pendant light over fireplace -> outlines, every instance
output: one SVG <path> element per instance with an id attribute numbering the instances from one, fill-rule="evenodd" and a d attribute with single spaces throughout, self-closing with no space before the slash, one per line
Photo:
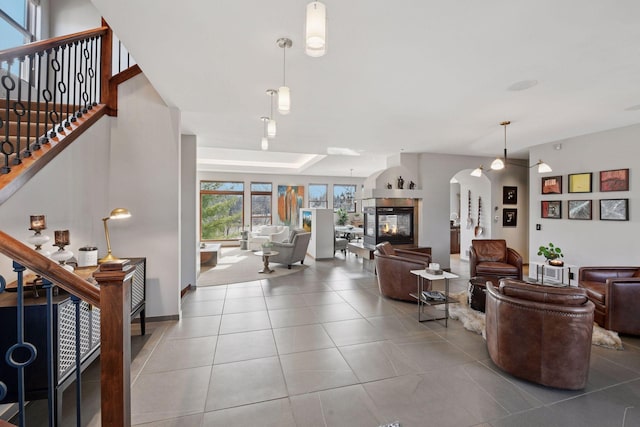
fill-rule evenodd
<path id="1" fill-rule="evenodd" d="M 270 96 L 270 115 L 267 122 L 267 138 L 271 139 L 275 138 L 276 134 L 276 122 L 273 118 L 273 96 L 278 92 L 273 89 L 267 89 L 266 93 Z"/>

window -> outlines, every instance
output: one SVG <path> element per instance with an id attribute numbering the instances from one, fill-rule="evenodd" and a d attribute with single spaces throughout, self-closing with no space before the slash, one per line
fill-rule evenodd
<path id="1" fill-rule="evenodd" d="M 243 225 L 244 193 L 244 183 L 240 182 L 206 181 L 201 181 L 200 188 L 201 212 L 201 240 L 231 240 L 240 238 Z"/>
<path id="2" fill-rule="evenodd" d="M 251 228 L 261 225 L 270 225 L 272 222 L 272 183 L 251 183 Z"/>
<path id="3" fill-rule="evenodd" d="M 34 4 L 35 2 L 28 0 L 8 0 L 1 2 L 0 13 L 0 50 L 16 47 L 32 42 L 36 40 L 36 20 L 38 15 L 37 8 Z M 11 65 L 11 73 L 18 75 L 20 74 L 19 66 L 18 62 Z"/>
<path id="4" fill-rule="evenodd" d="M 327 189 L 327 184 L 309 184 L 309 208 L 328 208 Z"/>
<path id="5" fill-rule="evenodd" d="M 356 189 L 356 185 L 337 185 L 337 184 L 333 186 L 333 206 L 334 212 L 341 208 L 351 213 L 356 211 L 355 202 Z"/>

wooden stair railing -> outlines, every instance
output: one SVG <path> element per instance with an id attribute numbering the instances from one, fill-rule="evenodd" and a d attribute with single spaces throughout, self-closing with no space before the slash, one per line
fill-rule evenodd
<path id="1" fill-rule="evenodd" d="M 131 282 L 134 270 L 126 261 L 103 264 L 92 274 L 100 287 L 94 285 L 61 267 L 55 262 L 0 230 L 0 252 L 22 266 L 40 275 L 71 294 L 101 309 L 100 323 L 101 351 L 100 357 L 101 375 L 101 410 L 102 426 L 131 426 L 131 403 L 130 380 L 131 344 L 130 302 Z"/>

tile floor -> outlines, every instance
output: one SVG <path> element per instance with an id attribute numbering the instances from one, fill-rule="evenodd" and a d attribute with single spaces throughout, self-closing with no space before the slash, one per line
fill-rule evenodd
<path id="1" fill-rule="evenodd" d="M 341 255 L 333 261 L 307 261 L 309 268 L 282 278 L 213 287 L 201 287 L 184 297 L 182 320 L 154 325 L 153 338 L 137 357 L 133 381 L 132 422 L 137 425 L 162 426 L 374 426 L 399 420 L 401 426 L 640 426 L 640 338 L 625 338 L 625 351 L 614 351 L 593 346 L 589 386 L 581 392 L 554 390 L 521 381 L 499 371 L 490 360 L 482 337 L 463 329 L 458 321 L 450 321 L 448 329 L 440 322 L 417 323 L 415 305 L 386 299 L 379 295 L 375 276 L 362 270 L 359 258 Z M 467 264 L 455 262 L 451 269 L 462 277 L 451 285 L 457 292 L 466 288 Z"/>
<path id="2" fill-rule="evenodd" d="M 640 426 L 640 338 L 624 337 L 625 351 L 615 351 L 593 346 L 588 387 L 581 391 L 554 390 L 519 380 L 500 371 L 490 361 L 483 338 L 462 328 L 458 321 L 450 321 L 448 329 L 440 322 L 417 323 L 415 305 L 386 299 L 379 295 L 375 276 L 362 270 L 361 260 L 352 255 L 340 255 L 332 261 L 307 260 L 308 268 L 281 278 L 213 287 L 202 287 L 184 296 L 182 320 L 173 322 L 150 322 L 145 339 L 135 338 L 139 348 L 132 363 L 132 423 L 141 426 L 355 426 L 372 427 L 396 421 L 402 426 Z M 465 290 L 468 265 L 455 261 L 451 269 L 462 278 L 451 283 L 453 291 Z M 85 417 L 89 425 L 99 425 L 99 414 Z M 97 389 L 89 372 L 85 390 Z M 98 403 L 84 409 L 97 411 Z"/>

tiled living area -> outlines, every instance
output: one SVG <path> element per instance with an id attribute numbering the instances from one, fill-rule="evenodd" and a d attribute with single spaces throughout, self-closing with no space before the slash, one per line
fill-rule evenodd
<path id="1" fill-rule="evenodd" d="M 448 329 L 440 322 L 417 323 L 415 305 L 379 297 L 375 276 L 362 270 L 361 259 L 342 255 L 331 261 L 306 260 L 307 269 L 284 277 L 216 287 L 201 287 L 185 296 L 182 321 L 151 323 L 151 336 L 132 364 L 132 422 L 137 425 L 178 426 L 375 426 L 396 421 L 402 426 L 640 426 L 640 340 L 624 336 L 625 351 L 616 351 L 593 346 L 588 388 L 579 392 L 550 389 L 518 380 L 500 371 L 491 363 L 482 337 L 463 329 L 459 322 L 450 320 Z M 466 289 L 467 264 L 452 264 L 452 270 L 462 276 L 451 284 L 453 292 Z"/>

